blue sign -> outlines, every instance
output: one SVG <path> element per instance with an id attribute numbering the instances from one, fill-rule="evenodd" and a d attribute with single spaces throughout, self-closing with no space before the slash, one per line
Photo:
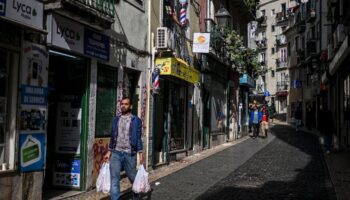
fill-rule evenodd
<path id="1" fill-rule="evenodd" d="M 81 160 L 79 159 L 59 159 L 55 161 L 54 171 L 53 184 L 57 186 L 73 187 L 78 188 L 80 187 L 80 180 L 81 164 Z"/>
<path id="2" fill-rule="evenodd" d="M 252 88 L 256 87 L 255 86 L 255 82 L 254 79 L 252 79 L 248 74 L 244 74 L 240 77 L 239 82 L 240 80 L 240 85 L 246 86 Z"/>
<path id="3" fill-rule="evenodd" d="M 270 96 L 270 95 L 269 91 L 265 91 L 264 94 L 265 97 Z"/>
<path id="4" fill-rule="evenodd" d="M 6 0 L 0 0 L 0 16 L 5 16 L 6 12 Z"/>
<path id="5" fill-rule="evenodd" d="M 47 104 L 48 88 L 44 87 L 32 86 L 26 85 L 22 85 L 21 88 L 21 104 L 26 105 L 37 105 L 46 106 Z"/>
<path id="6" fill-rule="evenodd" d="M 298 89 L 301 88 L 302 88 L 302 81 L 300 80 L 294 80 L 293 83 L 293 87 Z"/>
<path id="7" fill-rule="evenodd" d="M 19 159 L 20 163 L 19 168 L 21 172 L 24 172 L 40 170 L 44 169 L 45 147 L 46 135 L 43 133 L 27 134 L 23 133 L 19 135 Z"/>
<path id="8" fill-rule="evenodd" d="M 110 38 L 107 36 L 96 32 L 89 29 L 85 28 L 84 35 L 84 54 L 100 59 L 107 61 L 109 61 Z"/>

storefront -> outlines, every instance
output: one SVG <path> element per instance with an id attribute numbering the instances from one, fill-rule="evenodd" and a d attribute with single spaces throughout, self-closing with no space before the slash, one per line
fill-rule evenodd
<path id="1" fill-rule="evenodd" d="M 48 77 L 49 81 L 48 102 L 49 113 L 47 122 L 48 124 L 47 151 L 44 188 L 46 194 L 49 193 L 51 188 L 59 188 L 71 190 L 86 190 L 91 182 L 91 172 L 94 168 L 92 157 L 93 152 L 89 151 L 92 146 L 91 142 L 95 137 L 92 133 L 99 135 L 109 135 L 109 131 L 105 127 L 109 125 L 114 113 L 116 112 L 117 74 L 117 68 L 108 67 L 105 63 L 109 61 L 110 42 L 108 36 L 60 15 L 53 13 L 47 14 L 47 27 L 49 34 L 47 38 L 47 43 L 49 47 L 49 73 Z M 100 103 L 102 98 L 103 104 Z"/>
<path id="2" fill-rule="evenodd" d="M 47 93 L 48 55 L 47 50 L 40 38 L 44 37 L 46 33 L 43 29 L 43 5 L 41 1 L 32 1 L 18 0 L 15 5 L 12 0 L 2 0 L 0 3 L 0 164 L 1 199 L 37 199 L 41 198 L 41 193 L 34 192 L 32 188 L 41 187 L 44 174 L 46 151 L 46 145 Z M 18 5 L 21 5 L 24 9 L 19 9 Z"/>
<path id="3" fill-rule="evenodd" d="M 154 117 L 155 121 L 153 123 L 153 166 L 170 162 L 171 161 L 187 155 L 187 152 L 192 150 L 194 141 L 193 140 L 193 100 L 194 88 L 193 84 L 198 83 L 199 81 L 199 72 L 180 59 L 171 57 L 169 58 L 160 58 L 156 59 L 156 66 L 160 71 L 160 92 L 154 96 Z"/>
<path id="4" fill-rule="evenodd" d="M 242 74 L 239 81 L 240 87 L 239 106 L 239 131 L 241 135 L 247 135 L 249 131 L 249 114 L 250 112 L 249 107 L 249 103 L 253 101 L 255 97 L 254 98 L 250 96 L 250 90 L 251 88 L 255 88 L 255 81 L 247 74 Z"/>

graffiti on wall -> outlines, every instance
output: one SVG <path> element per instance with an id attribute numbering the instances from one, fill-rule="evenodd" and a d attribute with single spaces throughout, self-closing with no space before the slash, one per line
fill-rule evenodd
<path id="1" fill-rule="evenodd" d="M 146 119 L 146 115 L 147 99 L 147 87 L 145 84 L 142 88 L 142 93 L 141 110 L 141 116 L 140 116 L 142 121 L 143 127 L 143 134 L 145 133 L 146 125 L 145 121 Z"/>
<path id="2" fill-rule="evenodd" d="M 93 166 L 93 170 L 92 174 L 93 180 L 93 184 L 95 184 L 101 167 L 103 163 L 103 158 L 105 154 L 108 150 L 109 140 L 111 139 L 107 138 L 96 138 L 93 147 L 93 159 L 94 157 Z"/>

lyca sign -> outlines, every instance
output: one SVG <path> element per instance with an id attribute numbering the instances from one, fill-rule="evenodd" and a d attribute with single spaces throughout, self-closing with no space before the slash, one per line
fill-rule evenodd
<path id="1" fill-rule="evenodd" d="M 40 2 L 35 0 L 30 1 L 26 0 L 0 0 L 0 16 L 5 16 L 3 17 L 8 18 L 33 27 L 39 29 L 43 29 L 43 3 Z"/>
<path id="2" fill-rule="evenodd" d="M 47 20 L 47 26 L 50 33 L 47 38 L 49 44 L 78 53 L 97 58 L 103 60 L 108 61 L 109 57 L 110 41 L 108 36 L 102 34 L 84 27 L 83 25 L 58 15 L 48 15 Z"/>

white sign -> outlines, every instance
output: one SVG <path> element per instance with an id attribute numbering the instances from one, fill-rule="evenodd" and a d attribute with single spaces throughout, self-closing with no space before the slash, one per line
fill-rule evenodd
<path id="1" fill-rule="evenodd" d="M 83 53 L 84 51 L 84 26 L 71 20 L 65 18 L 57 15 L 49 15 L 47 18 L 47 24 L 48 30 L 50 33 L 48 36 L 48 43 L 52 43 L 51 44 L 61 48 L 74 51 L 79 53 Z"/>
<path id="2" fill-rule="evenodd" d="M 193 46 L 193 52 L 196 53 L 209 53 L 210 45 L 210 33 L 194 33 Z"/>
<path id="3" fill-rule="evenodd" d="M 71 103 L 67 102 L 60 102 L 58 106 L 57 116 L 56 143 L 56 153 L 80 154 L 80 148 L 81 142 L 80 138 L 81 128 L 81 118 L 82 110 L 78 108 L 72 108 Z"/>
<path id="4" fill-rule="evenodd" d="M 0 0 L 0 16 L 3 16 L 27 25 L 31 26 L 38 29 L 43 29 L 43 3 L 35 0 Z"/>

